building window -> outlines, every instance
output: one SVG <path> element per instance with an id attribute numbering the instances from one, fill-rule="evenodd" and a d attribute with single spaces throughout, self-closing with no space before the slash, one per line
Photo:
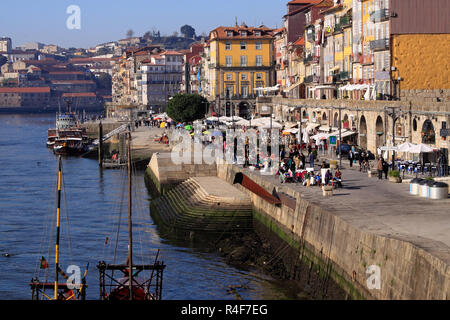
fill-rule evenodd
<path id="1" fill-rule="evenodd" d="M 226 42 L 225 46 L 225 50 L 232 50 L 232 46 L 231 42 Z"/>
<path id="2" fill-rule="evenodd" d="M 261 41 L 257 41 L 255 44 L 256 51 L 257 50 L 262 50 L 262 45 Z"/>
<path id="3" fill-rule="evenodd" d="M 232 65 L 232 56 L 226 56 L 225 58 L 225 62 L 227 67 L 231 67 Z"/>
<path id="4" fill-rule="evenodd" d="M 227 35 L 228 37 L 232 37 L 233 35 L 233 31 L 227 31 Z"/>
<path id="5" fill-rule="evenodd" d="M 247 35 L 247 31 L 241 31 L 241 35 L 242 37 L 246 37 Z"/>
<path id="6" fill-rule="evenodd" d="M 262 80 L 262 77 L 263 79 L 262 73 L 256 73 L 256 80 Z"/>
<path id="7" fill-rule="evenodd" d="M 245 81 L 249 78 L 247 78 L 247 74 L 245 73 L 241 73 L 241 80 Z"/>
<path id="8" fill-rule="evenodd" d="M 231 97 L 234 93 L 234 86 L 227 85 L 226 88 L 226 97 Z"/>
<path id="9" fill-rule="evenodd" d="M 232 79 L 232 74 L 231 73 L 227 73 L 226 75 L 226 79 L 227 81 L 231 81 Z"/>
<path id="10" fill-rule="evenodd" d="M 241 66 L 245 66 L 243 67 L 247 66 L 247 56 L 241 56 L 240 58 Z"/>
<path id="11" fill-rule="evenodd" d="M 256 66 L 262 66 L 262 57 L 261 55 L 257 55 L 256 58 Z"/>
<path id="12" fill-rule="evenodd" d="M 248 97 L 248 86 L 242 86 L 241 89 L 241 94 L 244 98 Z"/>
<path id="13" fill-rule="evenodd" d="M 256 31 L 254 32 L 255 36 L 259 37 L 260 35 L 261 37 L 261 31 Z"/>
<path id="14" fill-rule="evenodd" d="M 245 41 L 241 41 L 240 45 L 241 49 L 242 50 L 246 50 L 247 48 L 247 43 Z"/>

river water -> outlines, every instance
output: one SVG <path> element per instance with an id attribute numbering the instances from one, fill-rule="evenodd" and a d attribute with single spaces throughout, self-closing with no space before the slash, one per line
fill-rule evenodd
<path id="1" fill-rule="evenodd" d="M 48 281 L 54 281 L 53 265 L 54 255 L 57 158 L 45 146 L 47 129 L 54 126 L 54 115 L 12 115 L 0 114 L 0 211 L 1 215 L 0 232 L 0 299 L 30 299 L 29 281 L 37 275 L 42 282 L 48 275 Z M 87 299 L 95 301 L 99 297 L 97 264 L 101 259 L 108 262 L 125 263 L 127 247 L 127 221 L 126 172 L 122 170 L 100 170 L 95 160 L 78 157 L 63 158 L 63 171 L 64 183 L 61 216 L 61 265 L 64 270 L 70 265 L 78 265 L 83 273 L 89 263 L 87 278 Z M 243 299 L 284 299 L 289 297 L 282 284 L 256 271 L 245 271 L 228 266 L 220 256 L 205 249 L 193 248 L 187 243 L 173 243 L 160 237 L 149 213 L 149 198 L 145 189 L 143 172 L 136 172 L 133 182 L 135 189 L 133 200 L 133 214 L 135 226 L 133 234 L 134 239 L 140 243 L 134 247 L 134 260 L 152 263 L 157 249 L 160 249 L 160 258 L 167 266 L 164 273 L 163 300 L 192 299 L 234 299 L 235 295 L 227 294 L 228 286 L 243 286 L 239 293 Z M 42 255 L 49 262 L 50 268 L 41 270 L 39 263 Z"/>

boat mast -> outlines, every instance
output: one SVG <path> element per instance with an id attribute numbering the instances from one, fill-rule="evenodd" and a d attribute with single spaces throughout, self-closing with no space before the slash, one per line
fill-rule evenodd
<path id="1" fill-rule="evenodd" d="M 128 247 L 129 281 L 129 299 L 132 300 L 133 298 L 132 284 L 133 280 L 132 269 L 133 264 L 132 255 L 133 251 L 132 242 L 132 218 L 131 220 L 132 212 L 132 179 L 131 156 L 131 126 L 128 135 L 128 193 L 129 191 L 128 198 L 128 222 L 129 242 Z"/>
<path id="2" fill-rule="evenodd" d="M 58 165 L 59 169 L 58 170 L 58 176 L 57 199 L 57 211 L 56 234 L 55 257 L 55 276 L 54 295 L 54 299 L 57 300 L 58 298 L 58 284 L 59 262 L 59 251 L 60 229 L 60 215 L 61 195 L 61 191 L 62 169 L 62 163 L 61 156 L 59 156 L 58 159 L 59 164 Z"/>

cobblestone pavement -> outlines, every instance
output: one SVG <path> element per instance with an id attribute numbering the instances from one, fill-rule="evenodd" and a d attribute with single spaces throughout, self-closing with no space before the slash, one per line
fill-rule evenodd
<path id="1" fill-rule="evenodd" d="M 379 181 L 377 177 L 369 178 L 367 173 L 359 172 L 359 167 L 351 169 L 342 168 L 343 188 L 334 190 L 332 197 L 323 197 L 321 188 L 317 186 L 308 187 L 295 183 L 281 183 L 278 176 L 261 176 L 282 188 L 291 188 L 301 193 L 303 197 L 311 202 L 324 207 L 353 225 L 364 230 L 378 234 L 411 242 L 431 253 L 435 254 L 448 263 L 450 263 L 450 199 L 440 200 L 430 200 L 409 194 L 409 184 L 398 183 L 392 183 L 384 179 Z M 246 169 L 251 174 L 259 174 L 251 171 Z"/>

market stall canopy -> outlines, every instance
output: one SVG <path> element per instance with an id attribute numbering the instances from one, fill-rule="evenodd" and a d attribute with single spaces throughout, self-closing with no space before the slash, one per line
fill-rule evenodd
<path id="1" fill-rule="evenodd" d="M 409 152 L 412 153 L 430 153 L 434 152 L 434 149 L 431 147 L 425 144 L 419 144 L 412 147 Z"/>
<path id="2" fill-rule="evenodd" d="M 252 126 L 253 126 L 266 129 L 270 128 L 271 121 L 269 117 L 264 117 L 266 118 L 258 118 L 253 120 L 252 122 Z M 273 120 L 272 121 L 272 128 L 282 128 L 282 125 L 279 123 Z"/>
<path id="3" fill-rule="evenodd" d="M 406 153 L 410 152 L 411 148 L 415 146 L 416 145 L 408 142 L 406 142 L 402 144 L 397 147 L 397 151 L 400 152 L 406 152 Z"/>
<path id="4" fill-rule="evenodd" d="M 383 146 L 379 148 L 381 151 L 398 151 L 398 147 L 392 146 Z"/>
<path id="5" fill-rule="evenodd" d="M 290 122 L 291 123 L 287 123 L 285 126 L 286 130 L 287 129 L 298 127 L 298 123 Z"/>
<path id="6" fill-rule="evenodd" d="M 240 120 L 235 122 L 236 125 L 243 126 L 248 126 L 250 125 L 250 121 L 244 119 L 240 119 Z"/>
<path id="7" fill-rule="evenodd" d="M 320 125 L 320 124 L 311 123 L 309 124 L 308 124 L 305 130 L 307 131 L 311 131 L 317 127 L 321 126 Z"/>

